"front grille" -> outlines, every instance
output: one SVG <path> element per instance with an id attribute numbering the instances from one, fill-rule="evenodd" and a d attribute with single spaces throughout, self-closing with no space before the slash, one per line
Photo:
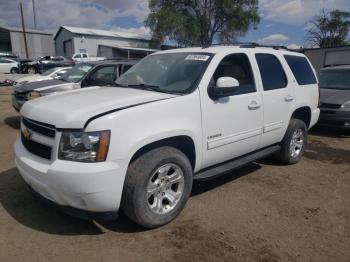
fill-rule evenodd
<path id="1" fill-rule="evenodd" d="M 25 137 L 22 131 L 21 134 L 21 138 L 23 146 L 31 153 L 46 159 L 51 160 L 51 157 L 52 149 L 50 146 L 44 145 L 32 140 L 25 138 Z"/>
<path id="2" fill-rule="evenodd" d="M 27 101 L 27 92 L 23 93 L 15 91 L 14 94 L 16 99 L 20 100 L 24 100 Z"/>
<path id="3" fill-rule="evenodd" d="M 55 137 L 56 129 L 55 131 L 55 126 L 43 123 L 25 118 L 22 119 L 24 125 L 30 129 L 45 136 L 53 138 Z"/>
<path id="4" fill-rule="evenodd" d="M 326 110 L 321 108 L 320 111 L 321 113 L 330 114 L 336 114 L 336 110 Z"/>
<path id="5" fill-rule="evenodd" d="M 320 106 L 320 108 L 329 109 L 339 109 L 341 106 L 341 104 L 324 103 L 321 103 Z"/>

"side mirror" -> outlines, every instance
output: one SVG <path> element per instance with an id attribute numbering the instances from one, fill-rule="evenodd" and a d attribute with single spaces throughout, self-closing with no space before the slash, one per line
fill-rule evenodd
<path id="1" fill-rule="evenodd" d="M 236 79 L 232 77 L 221 77 L 217 79 L 216 86 L 215 86 L 211 88 L 211 95 L 215 97 L 215 98 L 224 97 L 233 92 L 237 91 L 239 87 L 239 81 Z"/>

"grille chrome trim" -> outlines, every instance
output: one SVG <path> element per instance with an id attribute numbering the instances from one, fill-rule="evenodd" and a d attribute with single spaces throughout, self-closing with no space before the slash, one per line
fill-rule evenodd
<path id="1" fill-rule="evenodd" d="M 45 136 L 49 137 L 54 138 L 56 133 L 56 128 L 52 125 L 47 124 L 32 120 L 28 119 L 23 117 L 22 120 L 23 124 L 27 127 L 33 131 Z"/>
<path id="2" fill-rule="evenodd" d="M 324 103 L 321 103 L 320 106 L 320 108 L 329 109 L 339 109 L 341 106 L 341 104 Z"/>

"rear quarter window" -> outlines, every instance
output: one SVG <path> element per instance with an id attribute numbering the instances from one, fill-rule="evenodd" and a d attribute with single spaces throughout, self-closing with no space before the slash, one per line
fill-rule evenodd
<path id="1" fill-rule="evenodd" d="M 290 55 L 283 55 L 286 60 L 291 70 L 299 85 L 303 85 L 316 84 L 317 82 L 316 78 L 312 69 L 309 63 L 305 57 L 296 56 Z"/>

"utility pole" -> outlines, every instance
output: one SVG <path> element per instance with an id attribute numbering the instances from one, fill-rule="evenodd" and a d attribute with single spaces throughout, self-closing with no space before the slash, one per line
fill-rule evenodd
<path id="1" fill-rule="evenodd" d="M 33 13 L 34 23 L 34 29 L 37 29 L 37 25 L 36 12 L 35 4 L 35 0 L 32 0 Z"/>
<path id="2" fill-rule="evenodd" d="M 28 51 L 27 42 L 26 35 L 25 26 L 23 12 L 22 4 L 21 2 L 19 3 L 21 16 L 22 26 L 23 34 L 24 38 L 25 50 L 26 54 L 26 58 L 29 59 Z"/>

